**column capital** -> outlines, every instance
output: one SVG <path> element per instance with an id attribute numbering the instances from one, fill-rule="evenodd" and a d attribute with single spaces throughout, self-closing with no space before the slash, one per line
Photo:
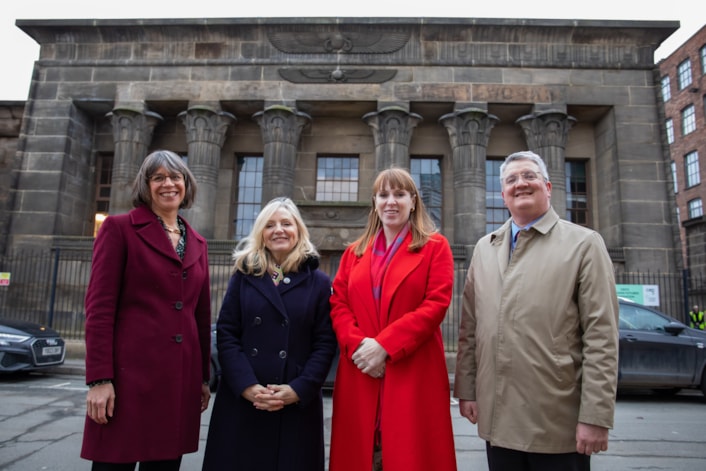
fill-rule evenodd
<path id="1" fill-rule="evenodd" d="M 423 119 L 420 115 L 411 112 L 401 106 L 387 106 L 376 111 L 365 114 L 362 118 L 373 130 L 374 141 L 376 146 L 387 144 L 400 144 L 408 147 L 410 143 L 412 134 L 414 129 Z"/>
<path id="2" fill-rule="evenodd" d="M 569 131 L 577 120 L 573 117 L 560 110 L 545 110 L 520 117 L 515 122 L 522 128 L 529 149 L 535 150 L 550 147 L 556 147 L 565 148 Z"/>
<path id="3" fill-rule="evenodd" d="M 456 110 L 439 118 L 439 123 L 443 125 L 447 130 L 449 134 L 451 147 L 454 149 L 460 146 L 473 145 L 487 147 L 491 131 L 495 125 L 500 120 L 496 116 L 488 113 L 487 110 L 474 107 Z"/>
<path id="4" fill-rule="evenodd" d="M 210 106 L 204 105 L 192 105 L 185 111 L 178 114 L 182 121 L 186 129 L 186 139 L 188 144 L 196 142 L 204 142 L 214 144 L 219 147 L 223 146 L 225 139 L 227 130 L 232 123 L 238 120 L 232 114 Z"/>
<path id="5" fill-rule="evenodd" d="M 301 133 L 304 127 L 310 123 L 311 117 L 307 114 L 289 106 L 283 105 L 272 105 L 254 114 L 253 119 L 257 122 L 261 129 L 264 144 L 273 143 L 283 143 L 292 145 L 296 147 L 299 141 Z"/>

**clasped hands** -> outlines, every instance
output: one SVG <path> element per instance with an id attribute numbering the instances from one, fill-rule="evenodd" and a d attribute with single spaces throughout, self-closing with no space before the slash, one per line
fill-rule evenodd
<path id="1" fill-rule="evenodd" d="M 245 399 L 253 403 L 256 409 L 271 412 L 281 410 L 287 405 L 293 404 L 299 401 L 298 395 L 288 384 L 280 385 L 271 385 L 264 386 L 259 384 L 255 384 L 245 389 L 242 394 Z"/>
<path id="2" fill-rule="evenodd" d="M 385 364 L 388 354 L 384 348 L 373 338 L 366 337 L 361 342 L 352 356 L 352 360 L 362 373 L 367 374 L 374 378 L 380 378 L 384 375 L 385 369 Z"/>

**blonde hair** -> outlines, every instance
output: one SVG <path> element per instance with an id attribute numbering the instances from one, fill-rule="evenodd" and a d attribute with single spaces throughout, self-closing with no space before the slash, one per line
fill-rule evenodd
<path id="1" fill-rule="evenodd" d="M 353 244 L 355 245 L 354 252 L 358 257 L 362 256 L 368 246 L 382 227 L 382 223 L 377 213 L 374 202 L 376 194 L 388 186 L 393 190 L 405 190 L 409 192 L 414 202 L 415 209 L 411 212 L 409 220 L 412 237 L 412 242 L 409 246 L 409 251 L 415 251 L 424 246 L 432 234 L 438 230 L 427 212 L 419 193 L 414 180 L 407 170 L 401 168 L 391 167 L 380 172 L 373 183 L 372 194 L 372 205 L 364 232 Z"/>
<path id="2" fill-rule="evenodd" d="M 298 230 L 298 240 L 295 246 L 280 266 L 283 272 L 296 272 L 300 266 L 307 258 L 318 257 L 318 252 L 310 240 L 309 231 L 304 223 L 299 210 L 292 200 L 281 196 L 270 201 L 259 213 L 248 236 L 240 241 L 233 253 L 234 265 L 233 272 L 239 271 L 247 275 L 263 276 L 274 263 L 272 255 L 266 247 L 263 234 L 267 224 L 277 210 L 282 209 L 287 211 L 293 218 Z"/>

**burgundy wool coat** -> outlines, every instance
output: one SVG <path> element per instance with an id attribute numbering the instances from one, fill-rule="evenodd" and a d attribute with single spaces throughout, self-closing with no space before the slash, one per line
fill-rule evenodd
<path id="1" fill-rule="evenodd" d="M 359 259 L 349 247 L 343 256 L 333 284 L 334 292 L 331 299 L 331 316 L 341 352 L 334 386 L 330 467 L 330 471 L 369 471 L 372 466 L 376 410 L 380 399 L 382 459 L 384 471 L 456 471 L 456 461 L 450 409 L 450 387 L 440 326 L 451 300 L 454 275 L 452 254 L 447 239 L 436 233 L 418 252 L 409 252 L 410 233 L 391 261 L 387 269 L 382 286 L 380 316 L 376 315 L 371 276 L 371 246 Z M 384 376 L 378 379 L 362 373 L 353 363 L 351 357 L 365 336 L 376 339 L 389 355 Z"/>
<path id="2" fill-rule="evenodd" d="M 199 441 L 201 384 L 209 378 L 210 346 L 210 299 L 207 242 L 186 223 L 186 249 L 183 262 L 178 256 L 155 214 L 144 205 L 122 215 L 109 216 L 103 223 L 95 241 L 91 274 L 86 296 L 86 382 L 112 378 L 116 394 L 114 414 L 107 425 L 99 425 L 86 416 L 81 457 L 89 460 L 115 463 L 172 459 L 197 450 Z"/>
<path id="3" fill-rule="evenodd" d="M 286 273 L 284 279 L 276 287 L 269 276 L 253 276 L 237 272 L 231 277 L 217 322 L 217 343 L 222 376 L 213 406 L 202 470 L 215 471 L 323 471 L 325 462 L 322 387 L 336 350 L 336 340 L 331 326 L 329 301 L 331 290 L 329 277 L 317 269 L 318 259 L 310 258 L 294 273 Z M 258 410 L 240 394 L 252 384 L 289 384 L 299 397 L 299 402 L 274 412 Z"/>

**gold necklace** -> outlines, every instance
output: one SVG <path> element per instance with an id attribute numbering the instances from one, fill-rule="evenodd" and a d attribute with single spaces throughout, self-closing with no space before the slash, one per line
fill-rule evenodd
<path id="1" fill-rule="evenodd" d="M 171 228 L 165 225 L 164 227 L 165 231 L 169 233 L 173 233 L 179 235 L 181 234 L 181 230 L 178 228 Z"/>

